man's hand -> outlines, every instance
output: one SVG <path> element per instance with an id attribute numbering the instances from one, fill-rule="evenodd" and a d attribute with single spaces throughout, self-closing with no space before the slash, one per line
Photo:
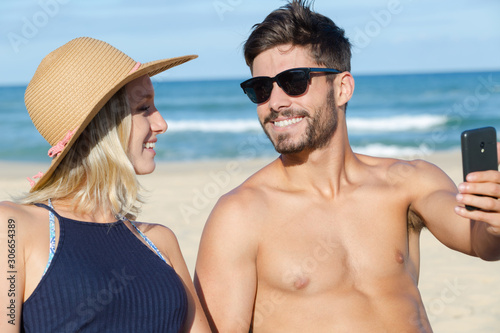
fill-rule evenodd
<path id="1" fill-rule="evenodd" d="M 457 200 L 460 205 L 455 208 L 456 213 L 461 216 L 472 220 L 486 222 L 489 226 L 485 229 L 493 235 L 500 236 L 500 171 L 489 170 L 491 171 L 475 172 L 467 174 L 466 181 L 458 186 L 459 193 L 457 196 Z M 470 205 L 480 209 L 471 212 L 461 205 Z M 500 143 L 497 143 L 497 149 L 500 163 Z"/>

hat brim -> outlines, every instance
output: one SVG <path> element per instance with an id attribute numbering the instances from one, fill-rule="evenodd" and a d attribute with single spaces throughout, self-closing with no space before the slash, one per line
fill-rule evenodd
<path id="1" fill-rule="evenodd" d="M 98 102 L 78 128 L 76 129 L 71 138 L 65 146 L 63 150 L 57 156 L 53 158 L 49 168 L 30 190 L 32 192 L 38 190 L 45 185 L 69 150 L 79 137 L 80 135 L 90 122 L 104 106 L 114 94 L 128 83 L 144 75 L 148 75 L 151 77 L 169 69 L 175 67 L 198 57 L 197 55 L 188 55 L 178 57 L 153 61 L 146 63 L 140 65 L 138 69 L 128 74 L 124 78 L 117 82 L 113 88 L 109 90 L 100 98 Z"/>

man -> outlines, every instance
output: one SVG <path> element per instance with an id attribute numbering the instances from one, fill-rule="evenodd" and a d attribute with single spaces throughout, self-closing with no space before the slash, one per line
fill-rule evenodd
<path id="1" fill-rule="evenodd" d="M 350 73 L 350 45 L 343 32 L 329 19 L 310 10 L 302 0 L 295 0 L 270 14 L 261 24 L 256 25 L 245 45 L 245 57 L 254 78 L 241 84 L 244 90 L 257 107 L 258 116 L 264 130 L 281 156 L 220 199 L 209 218 L 202 237 L 196 270 L 196 285 L 214 331 L 227 332 L 378 332 L 430 332 L 431 328 L 417 287 L 419 272 L 419 234 L 425 226 L 444 244 L 452 249 L 488 260 L 500 260 L 500 172 L 492 171 L 471 174 L 458 193 L 455 185 L 440 169 L 427 162 L 377 158 L 353 153 L 348 140 L 345 111 L 354 89 L 354 80 Z M 485 211 L 466 211 L 464 204 L 475 205 Z M 482 194 L 494 197 L 480 197 L 472 194 Z"/>

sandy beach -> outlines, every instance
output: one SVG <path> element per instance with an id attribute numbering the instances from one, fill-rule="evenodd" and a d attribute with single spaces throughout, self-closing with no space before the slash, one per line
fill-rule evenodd
<path id="1" fill-rule="evenodd" d="M 421 239 L 421 270 L 419 286 L 428 315 L 435 332 L 449 333 L 447 332 L 500 332 L 500 262 L 486 262 L 450 250 L 437 241 L 428 231 L 424 230 Z M 154 174 L 146 176 L 141 176 L 140 180 L 146 190 L 143 212 L 138 220 L 164 224 L 172 229 L 176 234 L 189 269 L 193 274 L 199 241 L 206 220 L 218 198 L 239 184 L 270 160 L 259 160 L 236 160 L 171 163 L 159 163 Z M 48 164 L 28 164 L 5 162 L 0 162 L 0 201 L 9 200 L 10 196 L 29 190 L 29 184 L 25 178 L 47 169 Z M 440 167 L 458 184 L 462 178 L 460 154 L 456 152 L 432 154 L 424 158 Z"/>

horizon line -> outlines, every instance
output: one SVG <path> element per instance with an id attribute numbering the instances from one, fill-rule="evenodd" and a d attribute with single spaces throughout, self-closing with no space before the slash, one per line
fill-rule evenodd
<path id="1" fill-rule="evenodd" d="M 420 75 L 432 75 L 455 74 L 464 74 L 487 73 L 500 73 L 500 68 L 495 69 L 487 69 L 453 70 L 431 71 L 406 71 L 396 72 L 363 72 L 358 73 L 351 71 L 351 74 L 355 77 L 397 76 Z M 193 77 L 181 78 L 177 77 L 173 78 L 168 78 L 168 76 L 163 76 L 160 80 L 156 80 L 153 76 L 152 81 L 156 83 L 165 83 L 186 82 L 231 81 L 244 80 L 250 77 L 246 76 L 217 77 L 210 78 L 198 77 L 200 78 Z M 26 87 L 29 82 L 0 82 L 0 88 L 5 88 Z"/>

